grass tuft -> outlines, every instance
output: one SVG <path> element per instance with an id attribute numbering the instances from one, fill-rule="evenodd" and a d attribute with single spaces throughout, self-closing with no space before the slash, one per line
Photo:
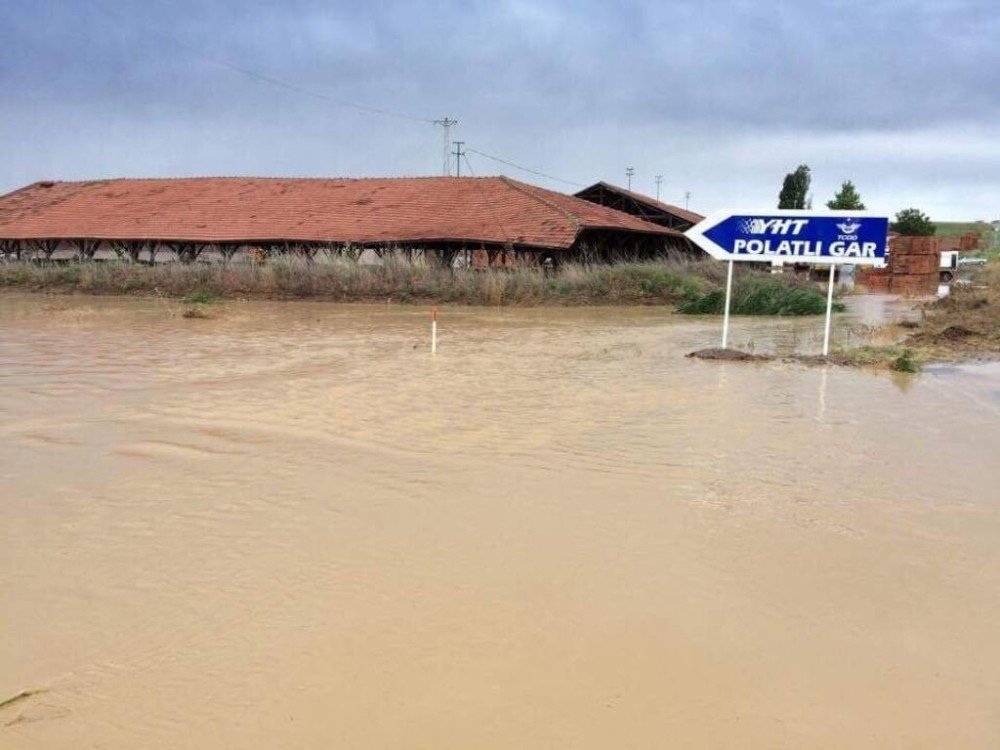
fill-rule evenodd
<path id="1" fill-rule="evenodd" d="M 188 304 L 197 305 L 202 305 L 211 304 L 219 301 L 219 297 L 212 291 L 202 289 L 191 293 L 185 296 L 182 301 Z"/>
<path id="2" fill-rule="evenodd" d="M 891 369 L 898 372 L 913 373 L 918 372 L 920 368 L 914 358 L 913 352 L 909 349 L 904 349 L 902 353 L 894 359 L 891 365 Z"/>

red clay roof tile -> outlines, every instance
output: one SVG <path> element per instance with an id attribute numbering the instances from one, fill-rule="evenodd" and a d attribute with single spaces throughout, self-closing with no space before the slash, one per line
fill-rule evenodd
<path id="1" fill-rule="evenodd" d="M 39 182 L 0 197 L 0 239 L 154 239 L 211 243 L 269 241 L 403 244 L 407 242 L 464 241 L 566 249 L 571 246 L 582 229 L 609 229 L 670 236 L 678 233 L 618 211 L 504 177 L 332 179 L 206 177 L 165 179 L 118 179 L 81 182 Z"/>

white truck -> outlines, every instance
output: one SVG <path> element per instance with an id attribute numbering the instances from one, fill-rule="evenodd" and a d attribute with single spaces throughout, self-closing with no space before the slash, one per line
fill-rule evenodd
<path id="1" fill-rule="evenodd" d="M 949 282 L 953 280 L 957 274 L 959 251 L 942 251 L 941 255 L 939 273 L 941 282 Z"/>

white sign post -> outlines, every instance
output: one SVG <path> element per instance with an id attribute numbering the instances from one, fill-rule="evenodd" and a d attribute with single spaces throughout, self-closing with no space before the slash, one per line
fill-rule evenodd
<path id="1" fill-rule="evenodd" d="M 829 351 L 829 346 L 831 322 L 832 305 L 835 273 L 835 265 L 830 263 L 829 274 L 825 326 L 823 350 L 823 357 L 827 356 Z"/>
<path id="2" fill-rule="evenodd" d="M 829 272 L 823 354 L 828 356 L 835 271 L 836 265 L 879 265 L 885 262 L 888 237 L 888 218 L 863 212 L 833 210 L 819 213 L 809 211 L 779 209 L 765 212 L 723 212 L 708 217 L 685 232 L 687 238 L 715 258 L 728 261 L 722 341 L 722 347 L 727 349 L 734 261 L 765 262 L 773 264 L 775 261 L 830 266 Z"/>
<path id="3" fill-rule="evenodd" d="M 731 294 L 734 262 L 731 258 L 728 263 L 725 303 L 722 342 L 722 349 L 727 348 L 730 311 Z"/>

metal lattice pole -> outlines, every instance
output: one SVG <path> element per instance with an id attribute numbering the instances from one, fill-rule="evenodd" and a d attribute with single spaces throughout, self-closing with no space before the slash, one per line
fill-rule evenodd
<path id="1" fill-rule="evenodd" d="M 445 117 L 434 121 L 435 124 L 443 127 L 443 170 L 442 174 L 449 177 L 451 172 L 450 168 L 451 146 L 450 131 L 452 127 L 458 124 L 458 120 Z"/>

